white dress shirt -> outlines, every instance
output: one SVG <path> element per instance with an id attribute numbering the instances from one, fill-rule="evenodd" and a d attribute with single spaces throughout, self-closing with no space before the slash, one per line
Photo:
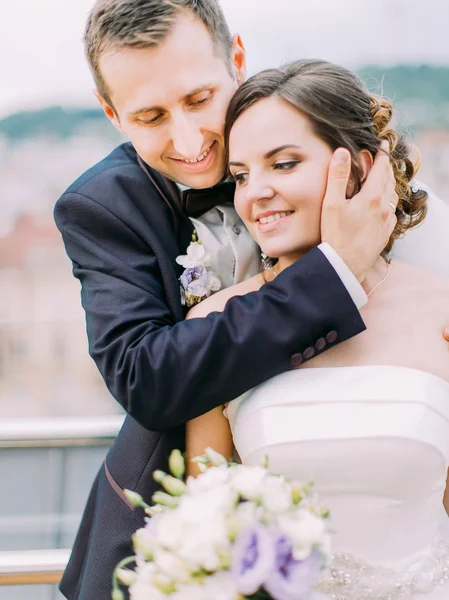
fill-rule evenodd
<path id="1" fill-rule="evenodd" d="M 257 274 L 260 270 L 261 261 L 260 256 L 260 250 L 231 204 L 217 206 L 198 218 L 190 218 L 197 232 L 198 237 L 202 242 L 207 252 L 213 256 L 212 272 L 221 280 L 223 288 L 236 284 Z"/>
<path id="2" fill-rule="evenodd" d="M 221 281 L 224 288 L 236 284 L 257 274 L 260 270 L 261 264 L 260 249 L 251 237 L 247 229 L 231 204 L 226 204 L 215 207 L 198 218 L 190 218 L 198 234 L 198 238 L 203 242 L 205 248 L 214 258 L 212 269 L 214 273 Z M 322 243 L 318 247 L 330 263 L 342 281 L 357 308 L 362 308 L 367 302 L 367 296 L 357 279 L 334 249 L 328 243 Z"/>

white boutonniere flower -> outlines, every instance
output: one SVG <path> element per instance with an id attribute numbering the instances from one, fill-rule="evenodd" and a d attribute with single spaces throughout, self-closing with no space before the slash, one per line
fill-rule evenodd
<path id="1" fill-rule="evenodd" d="M 178 256 L 175 261 L 185 268 L 180 278 L 181 288 L 181 300 L 182 304 L 191 307 L 208 297 L 213 293 L 221 289 L 221 281 L 214 274 L 211 269 L 212 261 L 212 256 L 208 254 L 202 243 L 197 236 L 196 231 L 193 231 L 192 240 L 187 249 L 187 254 Z"/>

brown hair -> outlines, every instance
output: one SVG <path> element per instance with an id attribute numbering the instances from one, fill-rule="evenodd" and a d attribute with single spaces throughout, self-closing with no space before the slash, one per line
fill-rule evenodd
<path id="1" fill-rule="evenodd" d="M 213 41 L 222 52 L 231 73 L 231 60 L 232 38 L 218 0 L 97 0 L 88 17 L 84 34 L 85 52 L 99 93 L 109 105 L 113 107 L 108 87 L 102 76 L 99 66 L 100 57 L 107 51 L 123 48 L 149 48 L 158 46 L 170 33 L 178 16 L 184 12 L 189 11 L 202 21 L 210 34 Z"/>
<path id="2" fill-rule="evenodd" d="M 315 133 L 334 150 L 340 146 L 349 149 L 352 159 L 352 176 L 356 184 L 355 194 L 359 191 L 362 183 L 360 176 L 359 152 L 365 149 L 375 156 L 383 139 L 389 140 L 390 158 L 393 168 L 399 200 L 396 211 L 397 223 L 383 254 L 388 254 L 395 240 L 403 236 L 406 230 L 422 222 L 427 212 L 427 192 L 413 188 L 410 183 L 418 168 L 410 159 L 410 150 L 404 137 L 390 126 L 393 110 L 392 105 L 386 100 L 369 93 L 362 83 L 354 74 L 342 67 L 325 61 L 305 59 L 293 62 L 276 69 L 268 69 L 252 77 L 239 88 L 231 100 L 227 113 L 225 127 L 225 138 L 228 147 L 230 131 L 239 116 L 258 101 L 275 95 L 289 102 L 310 120 Z"/>

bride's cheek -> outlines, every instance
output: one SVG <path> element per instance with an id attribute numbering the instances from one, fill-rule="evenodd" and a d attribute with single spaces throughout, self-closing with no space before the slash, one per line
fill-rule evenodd
<path id="1" fill-rule="evenodd" d="M 234 206 L 237 213 L 247 227 L 248 228 L 249 219 L 250 215 L 250 204 L 244 200 L 244 198 L 236 191 L 234 198 Z"/>

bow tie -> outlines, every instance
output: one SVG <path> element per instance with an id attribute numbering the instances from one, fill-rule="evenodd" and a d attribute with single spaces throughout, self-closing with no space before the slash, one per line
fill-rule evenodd
<path id="1" fill-rule="evenodd" d="M 181 197 L 181 204 L 183 212 L 190 217 L 196 218 L 202 215 L 218 205 L 224 204 L 230 202 L 232 203 L 234 198 L 235 184 L 232 182 L 223 182 L 211 188 L 203 189 L 188 189 L 182 192 Z"/>

